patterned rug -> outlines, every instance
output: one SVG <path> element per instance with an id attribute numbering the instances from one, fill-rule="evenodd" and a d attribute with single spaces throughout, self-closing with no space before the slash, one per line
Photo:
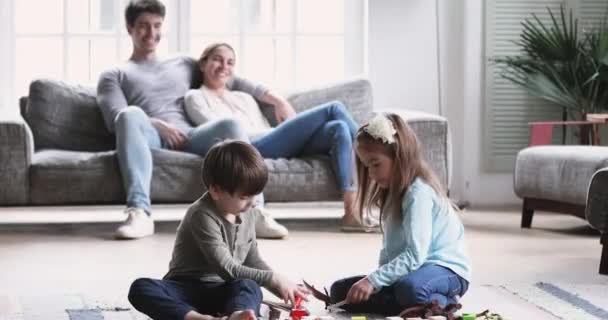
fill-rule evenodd
<path id="1" fill-rule="evenodd" d="M 533 319 L 596 320 L 608 320 L 608 285 L 587 285 L 539 282 L 534 284 L 524 284 L 492 285 L 473 287 L 470 294 L 465 295 L 463 302 L 463 312 L 480 312 L 486 309 L 500 313 L 505 319 L 518 320 L 523 317 Z M 36 296 L 15 296 L 0 294 L 0 320 L 41 320 L 142 320 L 148 318 L 131 307 L 125 297 L 98 297 L 94 298 L 89 295 L 75 294 L 67 294 Z M 312 302 L 308 307 L 310 311 L 319 315 L 325 314 L 321 303 Z M 348 314 L 336 315 L 335 319 L 350 319 Z M 283 313 L 282 318 L 287 317 L 287 313 Z M 538 315 L 547 315 L 547 317 L 538 317 Z"/>
<path id="2" fill-rule="evenodd" d="M 503 285 L 502 288 L 523 299 L 537 306 L 537 307 L 559 319 L 572 320 L 604 320 L 608 319 L 608 286 L 604 285 L 587 285 L 560 283 L 539 282 L 532 285 Z"/>

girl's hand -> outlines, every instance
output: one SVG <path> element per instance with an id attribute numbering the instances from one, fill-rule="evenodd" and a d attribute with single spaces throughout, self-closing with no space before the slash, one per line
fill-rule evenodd
<path id="1" fill-rule="evenodd" d="M 366 277 L 354 283 L 347 293 L 346 300 L 347 304 L 355 304 L 367 301 L 373 292 L 374 288 L 370 281 Z"/>

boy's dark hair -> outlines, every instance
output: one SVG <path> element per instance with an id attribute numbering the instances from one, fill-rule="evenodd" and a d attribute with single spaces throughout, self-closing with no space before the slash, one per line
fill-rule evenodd
<path id="1" fill-rule="evenodd" d="M 136 20 L 141 14 L 146 13 L 157 14 L 164 18 L 166 10 L 164 4 L 157 0 L 131 0 L 127 6 L 125 10 L 125 17 L 127 26 L 133 26 Z"/>
<path id="2" fill-rule="evenodd" d="M 203 165 L 202 176 L 204 185 L 209 189 L 212 185 L 216 185 L 223 191 L 233 194 L 239 192 L 247 196 L 257 195 L 263 191 L 268 179 L 268 170 L 260 153 L 251 145 L 242 141 L 228 140 L 219 143 L 212 147 L 207 154 Z"/>

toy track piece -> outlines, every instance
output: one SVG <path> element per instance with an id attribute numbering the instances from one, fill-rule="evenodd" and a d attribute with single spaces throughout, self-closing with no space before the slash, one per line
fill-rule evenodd
<path id="1" fill-rule="evenodd" d="M 316 298 L 324 302 L 325 302 L 326 306 L 330 304 L 331 304 L 331 300 L 329 296 L 329 295 L 323 293 L 316 289 L 316 288 L 305 281 L 303 279 L 303 283 L 307 289 L 311 291 L 312 295 Z M 325 290 L 326 292 L 328 291 L 326 290 Z"/>

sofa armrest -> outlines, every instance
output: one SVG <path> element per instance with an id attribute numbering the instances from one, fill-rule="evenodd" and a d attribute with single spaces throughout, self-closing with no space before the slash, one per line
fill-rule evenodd
<path id="1" fill-rule="evenodd" d="M 0 179 L 3 185 L 0 189 L 0 205 L 17 205 L 29 203 L 29 170 L 34 150 L 33 136 L 29 127 L 21 118 L 16 120 L 0 120 Z"/>
<path id="2" fill-rule="evenodd" d="M 447 119 L 441 116 L 424 112 L 400 109 L 382 109 L 375 112 L 388 112 L 397 114 L 404 119 L 416 134 L 423 150 L 422 151 L 427 161 L 438 177 L 440 181 L 447 191 L 450 187 L 452 167 L 451 140 Z"/>
<path id="3" fill-rule="evenodd" d="M 301 112 L 315 106 L 332 101 L 337 100 L 343 103 L 352 115 L 354 119 L 358 124 L 362 124 L 368 121 L 372 115 L 372 89 L 371 84 L 368 79 L 362 78 L 356 78 L 314 88 L 292 93 L 287 95 L 288 100 L 296 110 L 297 112 Z"/>
<path id="4" fill-rule="evenodd" d="M 608 231 L 608 167 L 599 170 L 594 173 L 589 184 L 587 196 L 587 202 L 585 212 L 586 219 L 591 226 L 603 233 Z"/>

